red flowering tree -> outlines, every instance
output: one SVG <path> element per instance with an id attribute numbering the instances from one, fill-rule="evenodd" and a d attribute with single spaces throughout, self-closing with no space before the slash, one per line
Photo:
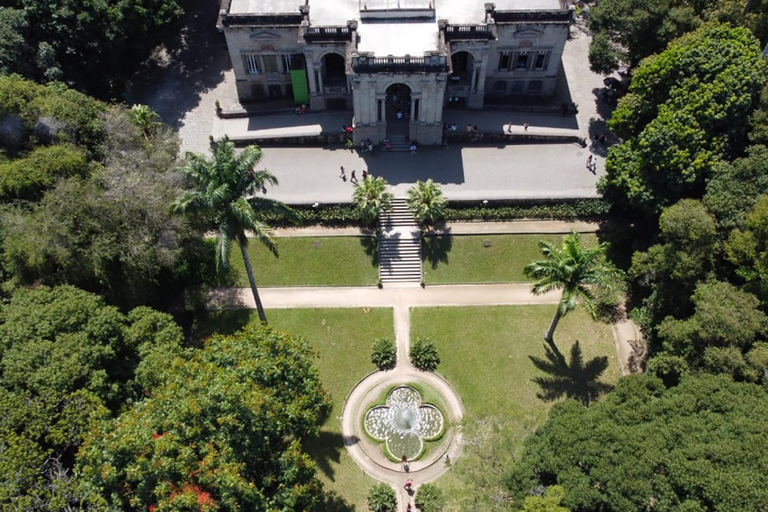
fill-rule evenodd
<path id="1" fill-rule="evenodd" d="M 313 510 L 322 496 L 322 486 L 315 476 L 315 465 L 301 449 L 299 439 L 315 433 L 328 412 L 330 403 L 312 363 L 312 351 L 304 341 L 265 327 L 254 326 L 233 336 L 214 336 L 203 348 L 175 361 L 163 383 L 153 391 L 153 395 L 129 410 L 116 420 L 102 423 L 80 452 L 78 466 L 84 482 L 99 496 L 97 505 L 142 512 L 190 511 L 199 512 L 246 510 Z"/>

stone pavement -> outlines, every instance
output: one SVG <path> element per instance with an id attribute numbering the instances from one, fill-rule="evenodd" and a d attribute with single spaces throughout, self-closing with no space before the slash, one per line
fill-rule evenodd
<path id="1" fill-rule="evenodd" d="M 404 197 L 407 191 L 416 181 L 431 178 L 440 184 L 445 195 L 450 200 L 472 201 L 477 200 L 592 198 L 597 197 L 596 182 L 605 173 L 602 158 L 598 158 L 596 175 L 586 169 L 586 161 L 589 150 L 578 145 L 541 144 L 537 145 L 514 145 L 423 148 L 415 153 L 382 153 L 374 151 L 372 155 L 361 156 L 357 152 L 336 148 L 289 148 L 275 147 L 265 149 L 260 167 L 271 171 L 279 179 L 279 186 L 270 187 L 267 193 L 269 197 L 291 204 L 336 203 L 350 203 L 352 198 L 353 184 L 339 178 L 339 168 L 343 165 L 348 176 L 353 169 L 359 174 L 365 169 L 375 176 L 382 176 L 389 182 L 396 197 Z"/>

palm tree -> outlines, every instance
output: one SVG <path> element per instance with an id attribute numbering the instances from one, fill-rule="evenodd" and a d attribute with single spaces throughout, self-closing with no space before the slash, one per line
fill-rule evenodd
<path id="1" fill-rule="evenodd" d="M 575 308 L 580 303 L 594 319 L 596 315 L 596 305 L 591 288 L 611 289 L 614 281 L 621 276 L 621 272 L 604 258 L 608 247 L 605 243 L 595 248 L 583 248 L 579 233 L 574 231 L 564 239 L 561 249 L 548 242 L 539 242 L 539 250 L 546 259 L 532 262 L 524 268 L 525 275 L 536 280 L 531 291 L 537 295 L 559 289 L 563 290 L 561 299 L 549 328 L 545 335 L 545 341 L 553 343 L 554 332 L 560 319 Z"/>
<path id="2" fill-rule="evenodd" d="M 255 167 L 261 159 L 262 153 L 258 146 L 248 146 L 239 154 L 235 154 L 235 144 L 226 137 L 212 145 L 212 159 L 196 153 L 187 153 L 186 165 L 178 169 L 194 184 L 195 189 L 183 192 L 172 204 L 172 212 L 179 214 L 194 214 L 217 231 L 215 252 L 217 273 L 223 274 L 229 269 L 230 245 L 234 240 L 240 249 L 260 320 L 266 324 L 267 320 L 259 296 L 247 249 L 248 242 L 247 231 L 265 245 L 273 254 L 277 254 L 270 228 L 263 220 L 266 216 L 284 216 L 296 220 L 295 213 L 285 205 L 277 201 L 253 195 L 263 189 L 265 184 L 276 185 L 279 180 L 266 170 L 256 171 Z"/>
<path id="3" fill-rule="evenodd" d="M 147 141 L 160 122 L 160 116 L 149 108 L 147 105 L 133 105 L 130 111 L 130 115 L 133 122 L 141 131 Z"/>
<path id="4" fill-rule="evenodd" d="M 447 200 L 443 194 L 441 188 L 430 178 L 426 182 L 418 181 L 412 188 L 408 190 L 408 209 L 418 221 L 428 225 L 442 219 L 447 204 Z"/>
<path id="5" fill-rule="evenodd" d="M 374 177 L 370 176 L 360 181 L 355 183 L 354 188 L 353 202 L 359 214 L 362 221 L 366 224 L 373 224 L 382 212 L 392 209 L 393 193 L 386 191 L 387 183 L 383 177 Z"/>
<path id="6" fill-rule="evenodd" d="M 546 354 L 544 359 L 533 356 L 529 356 L 535 366 L 549 375 L 536 377 L 532 380 L 541 387 L 542 393 L 537 393 L 537 397 L 545 401 L 552 401 L 565 396 L 576 399 L 586 406 L 603 394 L 613 389 L 611 385 L 598 380 L 608 366 L 608 358 L 604 356 L 595 357 L 584 364 L 583 353 L 577 340 L 570 350 L 570 363 L 566 362 L 565 358 L 553 344 L 549 346 L 545 345 Z"/>

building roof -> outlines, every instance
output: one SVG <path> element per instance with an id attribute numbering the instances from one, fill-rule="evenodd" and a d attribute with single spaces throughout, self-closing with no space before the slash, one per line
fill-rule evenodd
<path id="1" fill-rule="evenodd" d="M 357 48 L 359 52 L 372 52 L 377 56 L 383 57 L 388 55 L 399 56 L 409 55 L 414 56 L 423 56 L 426 51 L 436 51 L 438 47 L 439 32 L 436 20 L 429 22 L 408 22 L 404 23 L 386 22 L 363 22 L 358 26 L 359 42 Z"/>
<path id="2" fill-rule="evenodd" d="M 229 12 L 233 14 L 297 14 L 301 5 L 308 2 L 310 23 L 312 27 L 333 26 L 345 26 L 348 20 L 358 20 L 359 50 L 363 52 L 373 52 L 377 56 L 423 56 L 424 52 L 438 50 L 438 31 L 437 20 L 446 19 L 452 25 L 476 25 L 484 22 L 486 0 L 231 0 Z M 550 11 L 563 9 L 561 0 L 494 0 L 495 11 Z"/>

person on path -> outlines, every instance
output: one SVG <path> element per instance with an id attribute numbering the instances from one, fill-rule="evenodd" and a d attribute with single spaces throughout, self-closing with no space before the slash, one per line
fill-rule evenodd
<path id="1" fill-rule="evenodd" d="M 340 169 L 340 174 L 339 176 L 345 183 L 347 178 L 346 175 L 345 170 L 343 166 L 341 166 Z"/>
<path id="2" fill-rule="evenodd" d="M 507 125 L 507 130 L 506 128 L 507 133 L 512 133 L 512 122 L 509 122 Z"/>
<path id="3" fill-rule="evenodd" d="M 528 131 L 529 124 L 530 123 L 526 122 L 523 124 L 524 130 L 524 131 Z"/>
<path id="4" fill-rule="evenodd" d="M 356 176 L 356 172 L 354 169 L 351 173 L 350 182 L 355 183 L 359 182 L 358 181 Z"/>
<path id="5" fill-rule="evenodd" d="M 593 155 L 590 154 L 588 157 L 586 164 L 586 168 L 589 170 L 591 170 L 591 168 L 593 160 Z"/>
<path id="6" fill-rule="evenodd" d="M 596 174 L 597 159 L 595 158 L 593 158 L 589 165 L 589 170 L 594 174 Z"/>
<path id="7" fill-rule="evenodd" d="M 409 464 L 406 456 L 404 454 L 401 459 L 402 467 L 404 472 L 408 473 L 409 471 Z"/>
<path id="8" fill-rule="evenodd" d="M 367 179 L 369 175 L 367 171 L 365 170 L 362 171 L 362 176 L 363 180 Z"/>

